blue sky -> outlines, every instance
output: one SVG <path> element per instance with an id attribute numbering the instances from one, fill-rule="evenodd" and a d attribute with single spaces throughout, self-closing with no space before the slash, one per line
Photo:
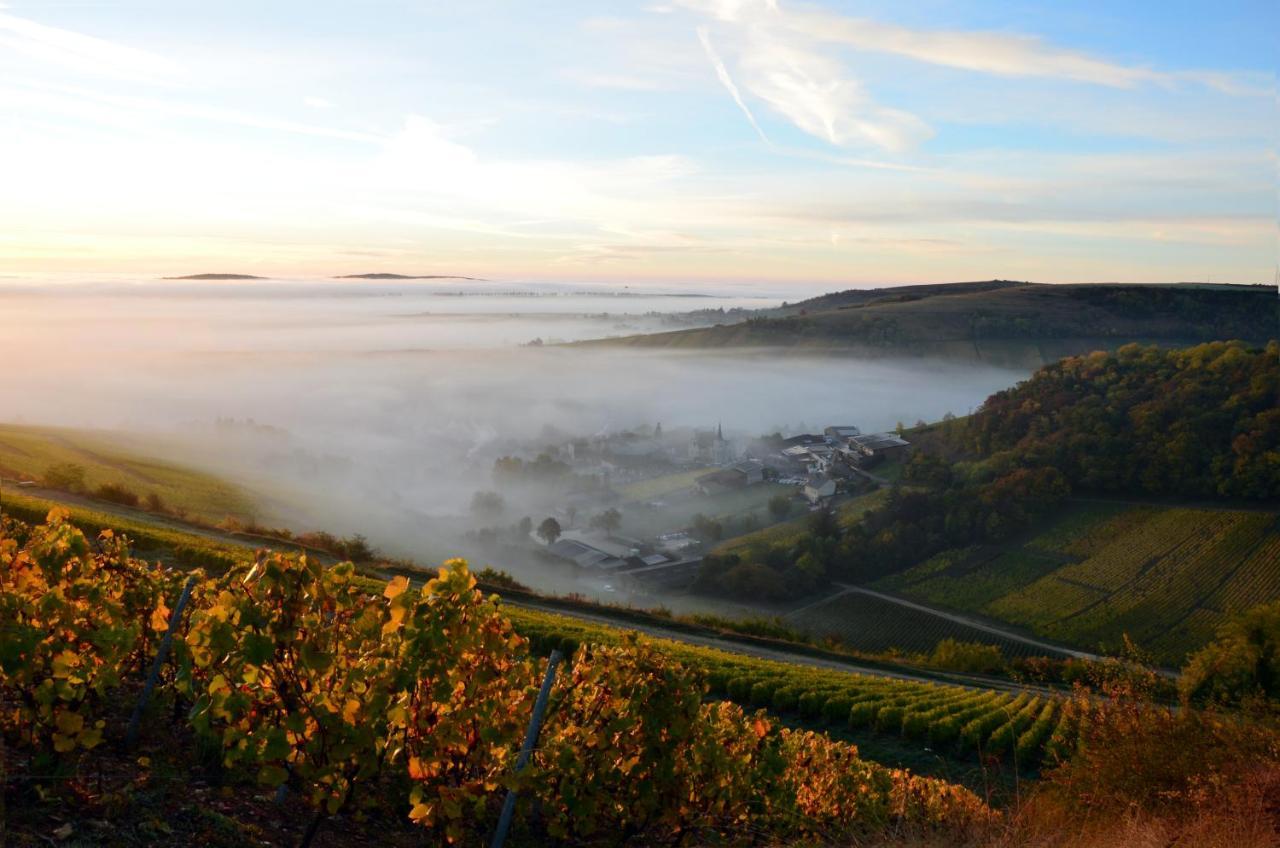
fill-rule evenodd
<path id="1" fill-rule="evenodd" d="M 0 273 L 190 272 L 214 269 L 289 275 L 385 270 L 527 279 L 864 284 L 1003 277 L 1043 280 L 1270 280 L 1276 261 L 1276 3 L 916 3 L 663 0 L 647 3 L 236 2 L 0 1 Z"/>

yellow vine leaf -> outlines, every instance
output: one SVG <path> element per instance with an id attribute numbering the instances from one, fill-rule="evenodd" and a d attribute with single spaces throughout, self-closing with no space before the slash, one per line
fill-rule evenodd
<path id="1" fill-rule="evenodd" d="M 394 599 L 406 591 L 409 585 L 409 581 L 407 577 L 400 575 L 392 579 L 388 584 L 383 594 L 388 599 Z"/>
<path id="2" fill-rule="evenodd" d="M 152 628 L 157 632 L 162 633 L 168 630 L 168 620 L 171 612 L 162 599 L 160 600 L 152 614 L 150 623 Z"/>

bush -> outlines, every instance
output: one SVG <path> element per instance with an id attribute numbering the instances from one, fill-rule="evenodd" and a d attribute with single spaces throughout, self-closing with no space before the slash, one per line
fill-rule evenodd
<path id="1" fill-rule="evenodd" d="M 774 712 L 785 713 L 792 712 L 797 709 L 798 701 L 798 694 L 794 688 L 786 686 L 778 687 L 774 692 L 772 706 Z"/>
<path id="2" fill-rule="evenodd" d="M 716 670 L 709 673 L 707 677 L 708 687 L 711 694 L 725 697 L 728 693 L 729 674 L 722 670 Z"/>
<path id="3" fill-rule="evenodd" d="M 727 691 L 729 699 L 741 704 L 746 704 L 749 700 L 752 688 L 755 682 L 752 678 L 744 677 L 734 677 L 728 683 Z"/>
<path id="4" fill-rule="evenodd" d="M 763 680 L 755 683 L 751 687 L 748 698 L 751 707 L 767 707 L 772 704 L 774 693 L 778 686 L 775 681 Z"/>
<path id="5" fill-rule="evenodd" d="M 972 642 L 962 642 L 949 637 L 938 642 L 928 661 L 929 665 L 943 669 L 972 673 L 993 674 L 1005 670 L 1005 662 L 1001 651 L 994 645 Z"/>
<path id="6" fill-rule="evenodd" d="M 873 723 L 879 706 L 876 702 L 867 701 L 852 703 L 848 717 L 848 726 L 853 729 L 867 727 Z"/>
<path id="7" fill-rule="evenodd" d="M 805 718 L 818 718 L 826 701 L 826 694 L 813 691 L 807 691 L 800 695 L 798 701 L 798 710 L 801 716 Z"/>
<path id="8" fill-rule="evenodd" d="M 822 709 L 822 715 L 825 720 L 832 723 L 838 723 L 846 721 L 853 703 L 850 698 L 842 696 L 836 696 L 828 698 Z"/>
<path id="9" fill-rule="evenodd" d="M 925 712 L 917 711 L 912 711 L 904 714 L 901 727 L 903 735 L 909 738 L 916 739 L 923 738 L 928 735 L 931 722 L 929 717 Z"/>
<path id="10" fill-rule="evenodd" d="M 953 715 L 933 721 L 928 727 L 928 737 L 931 747 L 939 748 L 955 742 L 960 735 L 961 725 L 960 720 Z"/>
<path id="11" fill-rule="evenodd" d="M 1223 625 L 1216 640 L 1192 656 L 1183 671 L 1179 686 L 1181 696 L 1187 703 L 1213 703 L 1234 706 L 1280 701 L 1280 600 L 1255 607 Z"/>
<path id="12" fill-rule="evenodd" d="M 94 492 L 94 496 L 102 500 L 131 507 L 139 507 L 140 501 L 138 495 L 120 484 L 112 483 L 107 483 L 98 487 Z"/>
<path id="13" fill-rule="evenodd" d="M 58 463 L 48 467 L 43 476 L 43 481 L 48 487 L 77 493 L 86 491 L 85 472 L 84 467 L 73 463 Z"/>
<path id="14" fill-rule="evenodd" d="M 905 710 L 903 706 L 891 705 L 883 706 L 876 714 L 875 723 L 875 730 L 882 732 L 889 732 L 900 733 L 902 728 L 902 721 Z"/>

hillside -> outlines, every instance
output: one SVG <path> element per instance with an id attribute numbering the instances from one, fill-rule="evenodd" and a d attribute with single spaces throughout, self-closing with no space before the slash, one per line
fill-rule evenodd
<path id="1" fill-rule="evenodd" d="M 772 348 L 803 352 L 856 354 L 866 356 L 935 356 L 1033 367 L 1067 356 L 1137 342 L 1179 345 L 1234 338 L 1260 343 L 1277 336 L 1280 317 L 1275 289 L 1243 286 L 1042 285 L 1004 281 L 987 281 L 833 293 L 763 313 L 734 324 L 596 341 L 587 344 L 651 348 Z"/>
<path id="2" fill-rule="evenodd" d="M 153 445 L 143 438 L 107 432 L 7 424 L 0 424 L 0 480 L 11 485 L 19 481 L 34 481 L 47 487 L 127 506 L 137 506 L 214 523 L 230 518 L 248 522 L 257 511 L 254 502 L 245 491 L 212 475 L 156 458 Z"/>
<path id="3" fill-rule="evenodd" d="M 377 272 L 373 273 L 352 274 L 335 276 L 335 279 L 360 279 L 385 281 L 408 280 L 430 280 L 437 279 L 478 281 L 482 278 L 454 275 L 405 275 L 396 273 Z"/>
<path id="4" fill-rule="evenodd" d="M 1120 650 L 1124 634 L 1168 666 L 1182 663 L 1189 652 L 1206 644 L 1225 621 L 1253 605 L 1280 599 L 1280 511 L 1207 509 L 1081 501 L 1073 504 L 1014 543 L 949 549 L 905 571 L 879 580 L 876 586 L 931 605 L 978 614 L 1024 626 L 1040 636 L 1082 646 Z"/>
<path id="5" fill-rule="evenodd" d="M 253 275 L 230 273 L 201 273 L 192 275 L 164 277 L 161 279 L 170 280 L 216 281 L 224 280 L 228 281 L 233 280 L 260 280 L 268 278 Z"/>
<path id="6" fill-rule="evenodd" d="M 704 560 L 702 584 L 708 591 L 768 602 L 788 595 L 794 588 L 842 582 L 875 586 L 925 603 L 986 617 L 1081 650 L 1118 650 L 1127 634 L 1164 664 L 1176 664 L 1206 642 L 1225 617 L 1280 596 L 1280 408 L 1280 345 L 1251 349 L 1239 342 L 1206 344 L 1178 350 L 1136 346 L 1069 359 L 1040 370 L 1031 379 L 991 397 L 976 414 L 908 433 L 916 451 L 903 470 L 904 487 L 890 489 L 884 501 L 853 524 L 813 520 L 805 527 L 752 545 L 720 548 Z M 861 641 L 886 636 L 866 631 L 867 603 L 859 598 L 853 627 L 827 616 L 823 629 Z M 1121 502 L 1116 514 L 1080 515 L 1074 506 L 1083 501 Z M 916 645 L 919 633 L 902 632 L 903 646 Z"/>

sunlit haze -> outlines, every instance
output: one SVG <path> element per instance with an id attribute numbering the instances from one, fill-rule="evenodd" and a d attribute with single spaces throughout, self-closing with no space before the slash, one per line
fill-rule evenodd
<path id="1" fill-rule="evenodd" d="M 1275 263 L 1276 7 L 1271 3 L 821 3 L 678 0 L 657 3 L 191 2 L 10 0 L 0 4 L 0 274 L 24 277 L 225 272 L 296 278 L 383 271 L 527 281 L 576 280 L 641 285 L 758 284 L 772 294 L 863 284 L 1002 278 L 1046 281 L 1270 281 Z"/>

